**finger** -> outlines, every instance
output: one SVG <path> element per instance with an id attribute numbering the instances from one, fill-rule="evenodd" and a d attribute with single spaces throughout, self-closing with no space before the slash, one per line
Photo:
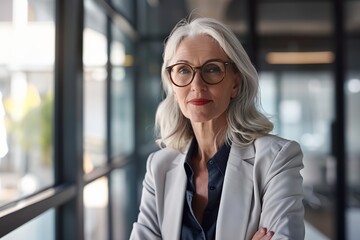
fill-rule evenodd
<path id="1" fill-rule="evenodd" d="M 261 240 L 262 238 L 262 237 L 266 236 L 267 229 L 265 228 L 260 228 L 255 234 L 252 239 L 253 240 Z"/>
<path id="2" fill-rule="evenodd" d="M 268 231 L 270 232 L 267 232 L 265 236 L 264 236 L 259 240 L 270 240 L 274 234 L 274 232 L 272 231 Z"/>

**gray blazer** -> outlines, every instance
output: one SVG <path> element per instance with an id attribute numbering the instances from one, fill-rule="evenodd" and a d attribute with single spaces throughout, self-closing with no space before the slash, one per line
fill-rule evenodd
<path id="1" fill-rule="evenodd" d="M 256 139 L 254 143 L 247 146 L 240 146 L 232 143 L 225 175 L 216 228 L 216 240 L 250 240 L 260 226 L 276 232 L 272 239 L 289 239 L 293 240 L 304 239 L 304 214 L 302 180 L 300 171 L 303 167 L 301 150 L 298 143 L 271 135 Z M 143 184 L 142 198 L 140 206 L 140 211 L 137 222 L 134 223 L 130 239 L 135 240 L 155 240 L 159 239 L 170 240 L 179 239 L 182 221 L 186 184 L 186 176 L 183 163 L 186 155 L 169 149 L 162 149 L 150 155 L 147 162 L 147 170 Z"/>

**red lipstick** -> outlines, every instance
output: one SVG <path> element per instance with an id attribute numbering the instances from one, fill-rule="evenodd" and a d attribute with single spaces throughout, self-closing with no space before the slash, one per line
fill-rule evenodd
<path id="1" fill-rule="evenodd" d="M 199 98 L 200 99 L 192 99 L 188 102 L 191 104 L 198 106 L 204 105 L 211 102 L 211 100 Z"/>

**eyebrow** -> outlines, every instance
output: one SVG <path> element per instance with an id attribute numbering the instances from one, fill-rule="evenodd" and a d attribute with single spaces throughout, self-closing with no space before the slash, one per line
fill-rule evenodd
<path id="1" fill-rule="evenodd" d="M 214 61 L 230 61 L 229 59 L 213 58 L 211 59 L 207 59 L 207 60 L 203 62 L 203 64 L 207 62 Z M 192 65 L 189 61 L 185 60 L 179 60 L 175 62 L 178 63 L 186 63 L 190 65 Z"/>

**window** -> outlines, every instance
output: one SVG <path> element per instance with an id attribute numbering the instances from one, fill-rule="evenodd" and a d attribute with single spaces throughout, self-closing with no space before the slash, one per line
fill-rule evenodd
<path id="1" fill-rule="evenodd" d="M 134 150 L 134 123 L 135 125 L 134 116 L 134 78 L 134 56 L 133 45 L 129 38 L 122 32 L 119 29 L 116 25 L 112 24 L 112 39 L 110 51 L 111 75 L 111 129 L 110 133 L 111 137 L 111 156 L 129 156 Z"/>
<path id="2" fill-rule="evenodd" d="M 52 139 L 53 125 L 54 93 L 55 28 L 54 20 L 55 10 L 55 0 L 37 1 L 29 1 L 15 0 L 13 1 L 1 1 L 0 6 L 0 34 L 1 38 L 0 53 L 0 206 L 22 197 L 27 196 L 54 184 L 53 167 L 53 143 Z"/>
<path id="3" fill-rule="evenodd" d="M 134 22 L 135 20 L 135 10 L 136 1 L 130 0 L 111 0 L 112 3 L 118 11 L 122 14 L 128 19 L 131 21 L 129 22 Z"/>
<path id="4" fill-rule="evenodd" d="M 55 209 L 51 209 L 35 218 L 13 231 L 1 238 L 3 240 L 22 240 L 26 239 L 47 240 L 55 240 Z"/>
<path id="5" fill-rule="evenodd" d="M 85 230 L 85 239 L 90 240 L 107 239 L 109 234 L 108 233 L 108 225 L 109 227 L 108 218 L 108 194 L 108 178 L 102 177 L 86 185 L 84 189 L 84 200 L 85 214 L 84 218 Z"/>
<path id="6" fill-rule="evenodd" d="M 360 19 L 358 13 L 360 9 L 360 1 L 358 0 L 351 1 L 347 0 L 344 5 L 345 7 L 345 26 L 346 37 L 344 42 L 345 44 L 345 54 L 347 67 L 346 72 L 346 80 L 344 88 L 345 94 L 346 112 L 345 110 L 346 127 L 345 131 L 346 135 L 346 168 L 347 200 L 346 219 L 347 223 L 346 230 L 348 239 L 353 240 L 357 239 L 360 233 L 360 230 L 357 223 L 360 221 L 360 180 L 359 176 L 360 164 L 360 141 L 359 143 L 360 129 L 359 123 L 360 115 L 360 110 L 359 106 L 360 100 L 360 66 L 358 58 L 360 53 Z"/>
<path id="7" fill-rule="evenodd" d="M 107 70 L 106 66 L 108 58 L 107 50 L 106 19 L 106 15 L 94 0 L 85 0 L 85 15 L 83 49 L 84 79 L 84 151 L 84 169 L 86 173 L 97 167 L 106 164 L 106 139 L 107 129 L 106 92 Z"/>
<path id="8" fill-rule="evenodd" d="M 132 191 L 136 188 L 136 181 L 135 177 L 136 169 L 134 169 L 134 165 L 135 164 L 131 163 L 126 166 L 122 168 L 114 170 L 110 175 L 110 179 L 112 208 L 111 217 L 113 226 L 112 230 L 113 234 L 113 239 L 122 240 L 128 239 L 133 225 L 134 217 L 137 217 L 137 202 L 132 200 L 136 197 L 136 191 Z"/>
<path id="9" fill-rule="evenodd" d="M 0 238 L 13 240 L 22 239 L 106 239 L 116 235 L 124 239 L 128 238 L 131 225 L 135 218 L 136 206 L 127 209 L 129 203 L 136 204 L 136 175 L 134 160 L 130 161 L 134 154 L 135 139 L 134 102 L 135 95 L 134 80 L 134 37 L 137 33 L 128 20 L 111 6 L 108 1 L 2 0 L 0 6 L 0 158 Z M 121 217 L 129 222 L 118 232 L 112 222 L 119 223 Z M 126 173 L 126 182 L 118 183 L 115 172 Z M 118 191 L 128 192 L 127 201 L 122 201 L 124 196 L 119 196 Z M 121 215 L 117 216 L 110 214 L 113 209 Z M 125 26 L 118 22 L 125 22 Z"/>
<path id="10" fill-rule="evenodd" d="M 333 147 L 334 139 L 333 124 L 337 118 L 335 104 L 337 98 L 335 94 L 334 51 L 334 43 L 332 35 L 334 31 L 332 1 L 299 1 L 295 0 L 286 2 L 274 1 L 259 1 L 258 5 L 257 34 L 259 41 L 258 53 L 262 101 L 265 112 L 269 115 L 275 124 L 274 133 L 286 138 L 298 141 L 302 147 L 304 168 L 301 172 L 303 177 L 306 229 L 306 239 L 334 238 L 336 234 L 336 218 L 335 214 L 336 206 L 336 161 Z M 310 59 L 303 58 L 309 54 L 313 55 Z M 296 61 L 292 61 L 289 56 L 295 56 Z"/>

